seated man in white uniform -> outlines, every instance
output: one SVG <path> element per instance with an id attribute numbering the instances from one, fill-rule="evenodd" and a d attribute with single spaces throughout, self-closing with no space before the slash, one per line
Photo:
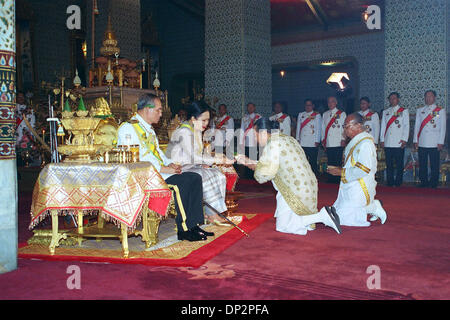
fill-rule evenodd
<path id="1" fill-rule="evenodd" d="M 254 177 L 261 184 L 270 181 L 278 192 L 276 197 L 277 203 L 275 215 L 276 219 L 276 231 L 301 235 L 306 235 L 308 231 L 315 229 L 311 226 L 316 223 L 322 223 L 340 233 L 339 217 L 327 207 L 317 213 L 317 195 L 318 189 L 316 176 L 314 174 L 303 150 L 295 138 L 279 133 L 279 124 L 264 117 L 255 122 L 256 136 L 258 144 L 264 149 L 258 163 L 244 156 L 239 156 L 237 160 L 251 169 L 255 171 Z"/>
<path id="2" fill-rule="evenodd" d="M 344 123 L 344 129 L 345 135 L 351 139 L 344 152 L 344 167 L 338 167 L 328 166 L 327 172 L 332 175 L 341 177 L 338 197 L 331 210 L 339 215 L 341 225 L 350 226 L 370 226 L 370 222 L 367 221 L 367 214 L 380 218 L 382 224 L 385 223 L 387 216 L 379 200 L 375 200 L 377 181 L 376 183 L 375 176 L 377 169 L 377 158 L 376 149 L 373 138 L 370 134 L 365 131 L 364 122 L 364 118 L 358 113 L 354 113 L 347 117 Z"/>
<path id="3" fill-rule="evenodd" d="M 198 226 L 204 223 L 203 210 L 203 196 L 202 179 L 200 175 L 196 173 L 190 172 L 181 173 L 181 166 L 175 164 L 169 159 L 165 155 L 159 147 L 158 139 L 152 125 L 158 123 L 162 114 L 162 107 L 160 99 L 156 95 L 150 94 L 146 94 L 140 97 L 137 106 L 137 114 L 128 122 L 123 123 L 118 130 L 118 145 L 139 145 L 140 161 L 149 161 L 161 175 L 169 185 L 174 185 L 178 188 L 181 200 L 180 204 L 175 200 L 175 206 L 177 213 L 176 219 L 178 234 L 178 240 L 186 240 L 193 241 L 206 240 L 207 236 L 213 236 L 213 233 L 205 231 Z"/>

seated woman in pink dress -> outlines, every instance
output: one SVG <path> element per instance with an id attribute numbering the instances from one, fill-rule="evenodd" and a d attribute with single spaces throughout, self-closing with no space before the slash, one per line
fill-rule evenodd
<path id="1" fill-rule="evenodd" d="M 202 177 L 203 183 L 203 199 L 220 213 L 227 212 L 225 200 L 226 188 L 226 177 L 219 169 L 210 167 L 214 164 L 232 164 L 235 160 L 229 160 L 222 155 L 218 155 L 214 157 L 204 152 L 202 136 L 202 132 L 207 128 L 210 118 L 210 108 L 204 101 L 196 101 L 188 109 L 187 121 L 183 122 L 173 133 L 166 151 L 166 155 L 174 162 L 183 166 L 183 171 L 199 173 Z M 209 208 L 205 206 L 205 212 L 208 220 L 213 223 L 220 225 L 226 221 Z"/>

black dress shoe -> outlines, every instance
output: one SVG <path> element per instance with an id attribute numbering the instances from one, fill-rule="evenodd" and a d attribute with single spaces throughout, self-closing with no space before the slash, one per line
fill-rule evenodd
<path id="1" fill-rule="evenodd" d="M 197 226 L 193 228 L 192 229 L 192 230 L 197 232 L 206 236 L 214 236 L 214 233 L 212 232 L 208 232 L 202 229 L 198 226 Z"/>
<path id="2" fill-rule="evenodd" d="M 336 227 L 337 228 L 334 228 L 337 233 L 340 234 L 342 233 L 339 216 L 338 216 L 334 207 L 331 207 L 325 206 L 325 208 L 329 216 L 334 223 Z"/>
<path id="3" fill-rule="evenodd" d="M 342 232 L 340 224 L 340 219 L 338 213 L 337 215 L 336 209 L 332 206 L 331 208 L 331 212 L 337 226 L 340 232 L 341 234 Z"/>
<path id="4" fill-rule="evenodd" d="M 178 240 L 187 240 L 192 242 L 193 241 L 199 241 L 206 240 L 207 238 L 206 236 L 201 234 L 198 232 L 191 230 L 187 231 L 179 231 L 177 234 Z"/>

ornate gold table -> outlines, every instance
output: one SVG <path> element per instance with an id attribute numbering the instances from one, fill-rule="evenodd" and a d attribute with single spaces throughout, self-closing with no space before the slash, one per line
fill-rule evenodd
<path id="1" fill-rule="evenodd" d="M 52 219 L 52 234 L 49 249 L 51 254 L 55 254 L 55 248 L 59 246 L 60 239 L 65 239 L 69 236 L 78 238 L 79 245 L 84 238 L 116 237 L 121 240 L 125 258 L 128 258 L 128 234 L 140 235 L 148 248 L 157 242 L 157 233 L 161 217 L 167 215 L 172 201 L 172 193 L 165 181 L 150 163 L 142 162 L 140 163 L 118 164 L 92 163 L 88 164 L 64 163 L 52 163 L 43 168 L 34 187 L 32 199 L 30 230 L 51 214 Z M 78 219 L 78 226 L 76 231 L 60 231 L 58 225 L 58 216 L 71 214 Z M 82 216 L 98 212 L 99 220 L 97 226 L 84 228 Z M 111 228 L 104 228 L 104 220 L 112 222 L 118 227 L 116 232 L 111 232 Z M 142 230 L 136 229 L 142 219 Z"/>

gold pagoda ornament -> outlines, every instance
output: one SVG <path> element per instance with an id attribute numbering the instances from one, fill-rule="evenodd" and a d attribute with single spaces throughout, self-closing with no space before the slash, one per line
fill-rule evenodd
<path id="1" fill-rule="evenodd" d="M 117 46 L 118 44 L 115 34 L 112 28 L 111 19 L 110 15 L 109 14 L 108 19 L 107 27 L 104 34 L 104 39 L 102 43 L 103 45 L 100 49 L 100 51 L 101 55 L 106 56 L 112 56 L 117 54 L 117 57 L 120 53 L 120 48 Z"/>

